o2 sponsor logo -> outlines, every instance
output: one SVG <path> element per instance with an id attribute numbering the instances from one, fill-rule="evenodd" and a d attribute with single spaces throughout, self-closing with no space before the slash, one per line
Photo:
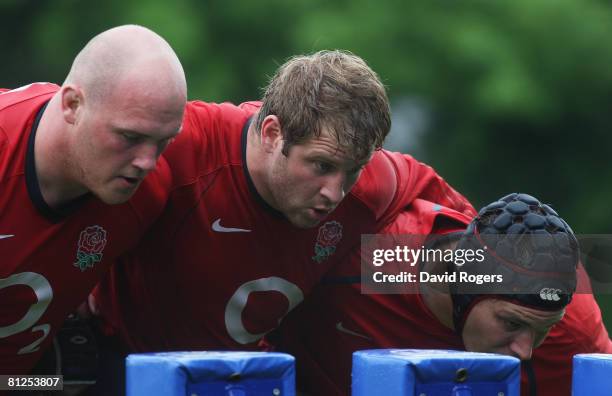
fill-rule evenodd
<path id="1" fill-rule="evenodd" d="M 50 333 L 51 327 L 49 324 L 42 324 L 36 325 L 37 321 L 41 318 L 47 309 L 53 298 L 53 291 L 51 286 L 47 279 L 40 274 L 32 272 L 23 272 L 10 275 L 9 277 L 0 279 L 0 290 L 16 286 L 25 286 L 31 288 L 38 300 L 28 307 L 24 316 L 14 323 L 0 327 L 0 339 L 4 338 L 29 330 L 33 333 L 40 333 L 36 340 L 20 349 L 17 354 L 25 354 L 34 352 L 38 350 L 39 346 Z"/>
<path id="2" fill-rule="evenodd" d="M 288 301 L 288 308 L 286 312 L 278 318 L 279 324 L 283 317 L 305 299 L 302 290 L 296 285 L 280 277 L 267 277 L 247 282 L 239 287 L 227 303 L 225 311 L 225 323 L 227 332 L 233 340 L 240 344 L 247 344 L 255 342 L 261 339 L 270 329 L 266 332 L 254 334 L 249 332 L 244 325 L 242 318 L 242 313 L 246 309 L 249 295 L 254 292 L 275 291 L 281 293 Z"/>

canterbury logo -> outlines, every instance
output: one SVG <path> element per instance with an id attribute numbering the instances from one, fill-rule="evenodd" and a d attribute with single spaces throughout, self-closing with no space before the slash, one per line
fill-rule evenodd
<path id="1" fill-rule="evenodd" d="M 539 294 L 541 299 L 547 301 L 558 301 L 560 300 L 560 296 L 558 295 L 562 293 L 562 290 L 553 288 L 545 288 L 541 289 L 540 294 Z"/>

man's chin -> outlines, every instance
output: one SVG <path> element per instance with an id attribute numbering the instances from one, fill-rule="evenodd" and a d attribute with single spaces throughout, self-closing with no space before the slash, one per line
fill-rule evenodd
<path id="1" fill-rule="evenodd" d="M 303 214 L 299 214 L 301 215 L 287 217 L 291 224 L 298 228 L 303 229 L 308 229 L 313 228 L 319 225 L 322 220 L 318 218 L 314 218 Z"/>
<path id="2" fill-rule="evenodd" d="M 117 205 L 122 204 L 128 201 L 133 196 L 137 189 L 133 187 L 133 189 L 119 191 L 94 193 L 94 194 L 99 200 L 108 205 Z"/>

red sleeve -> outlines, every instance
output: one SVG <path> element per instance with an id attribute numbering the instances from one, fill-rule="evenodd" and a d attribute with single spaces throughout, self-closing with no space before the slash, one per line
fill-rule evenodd
<path id="1" fill-rule="evenodd" d="M 372 160 L 364 170 L 357 184 L 351 192 L 369 207 L 373 208 L 378 223 L 381 228 L 395 219 L 400 212 L 404 210 L 417 199 L 432 202 L 461 213 L 471 218 L 477 213 L 467 199 L 453 188 L 429 166 L 416 160 L 409 155 L 382 150 L 375 153 Z"/>
<path id="2" fill-rule="evenodd" d="M 246 120 L 258 110 L 259 102 L 247 102 L 237 106 L 230 103 L 215 104 L 198 101 L 187 102 L 181 133 L 168 147 L 162 155 L 170 163 L 173 179 L 173 187 L 178 188 L 191 183 L 210 172 L 212 172 L 218 164 L 241 160 L 227 157 L 229 153 L 235 152 L 232 145 L 237 143 L 227 136 L 228 131 L 237 129 L 241 130 Z"/>
<path id="3" fill-rule="evenodd" d="M 398 192 L 387 213 L 394 218 L 396 214 L 417 198 L 438 204 L 444 207 L 464 214 L 471 218 L 476 215 L 476 211 L 465 197 L 449 185 L 441 176 L 436 173 L 432 167 L 416 160 L 409 155 L 405 154 L 387 152 L 386 154 L 395 165 L 398 170 L 399 181 Z"/>

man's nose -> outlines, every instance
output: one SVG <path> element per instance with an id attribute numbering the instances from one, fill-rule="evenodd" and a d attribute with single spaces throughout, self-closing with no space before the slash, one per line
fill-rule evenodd
<path id="1" fill-rule="evenodd" d="M 133 161 L 132 160 L 132 165 L 141 170 L 147 173 L 151 171 L 155 168 L 157 160 L 159 155 L 159 151 L 157 145 L 150 143 L 146 143 L 137 149 L 136 155 Z"/>
<path id="2" fill-rule="evenodd" d="M 327 176 L 323 185 L 320 191 L 321 195 L 322 195 L 334 206 L 338 205 L 342 200 L 346 194 L 345 188 L 346 178 L 343 172 L 336 172 L 332 174 Z"/>
<path id="3" fill-rule="evenodd" d="M 535 339 L 535 332 L 531 329 L 525 329 L 517 334 L 515 338 L 511 341 L 510 347 L 511 353 L 518 358 L 522 360 L 527 360 L 531 358 L 532 352 L 534 347 Z"/>

